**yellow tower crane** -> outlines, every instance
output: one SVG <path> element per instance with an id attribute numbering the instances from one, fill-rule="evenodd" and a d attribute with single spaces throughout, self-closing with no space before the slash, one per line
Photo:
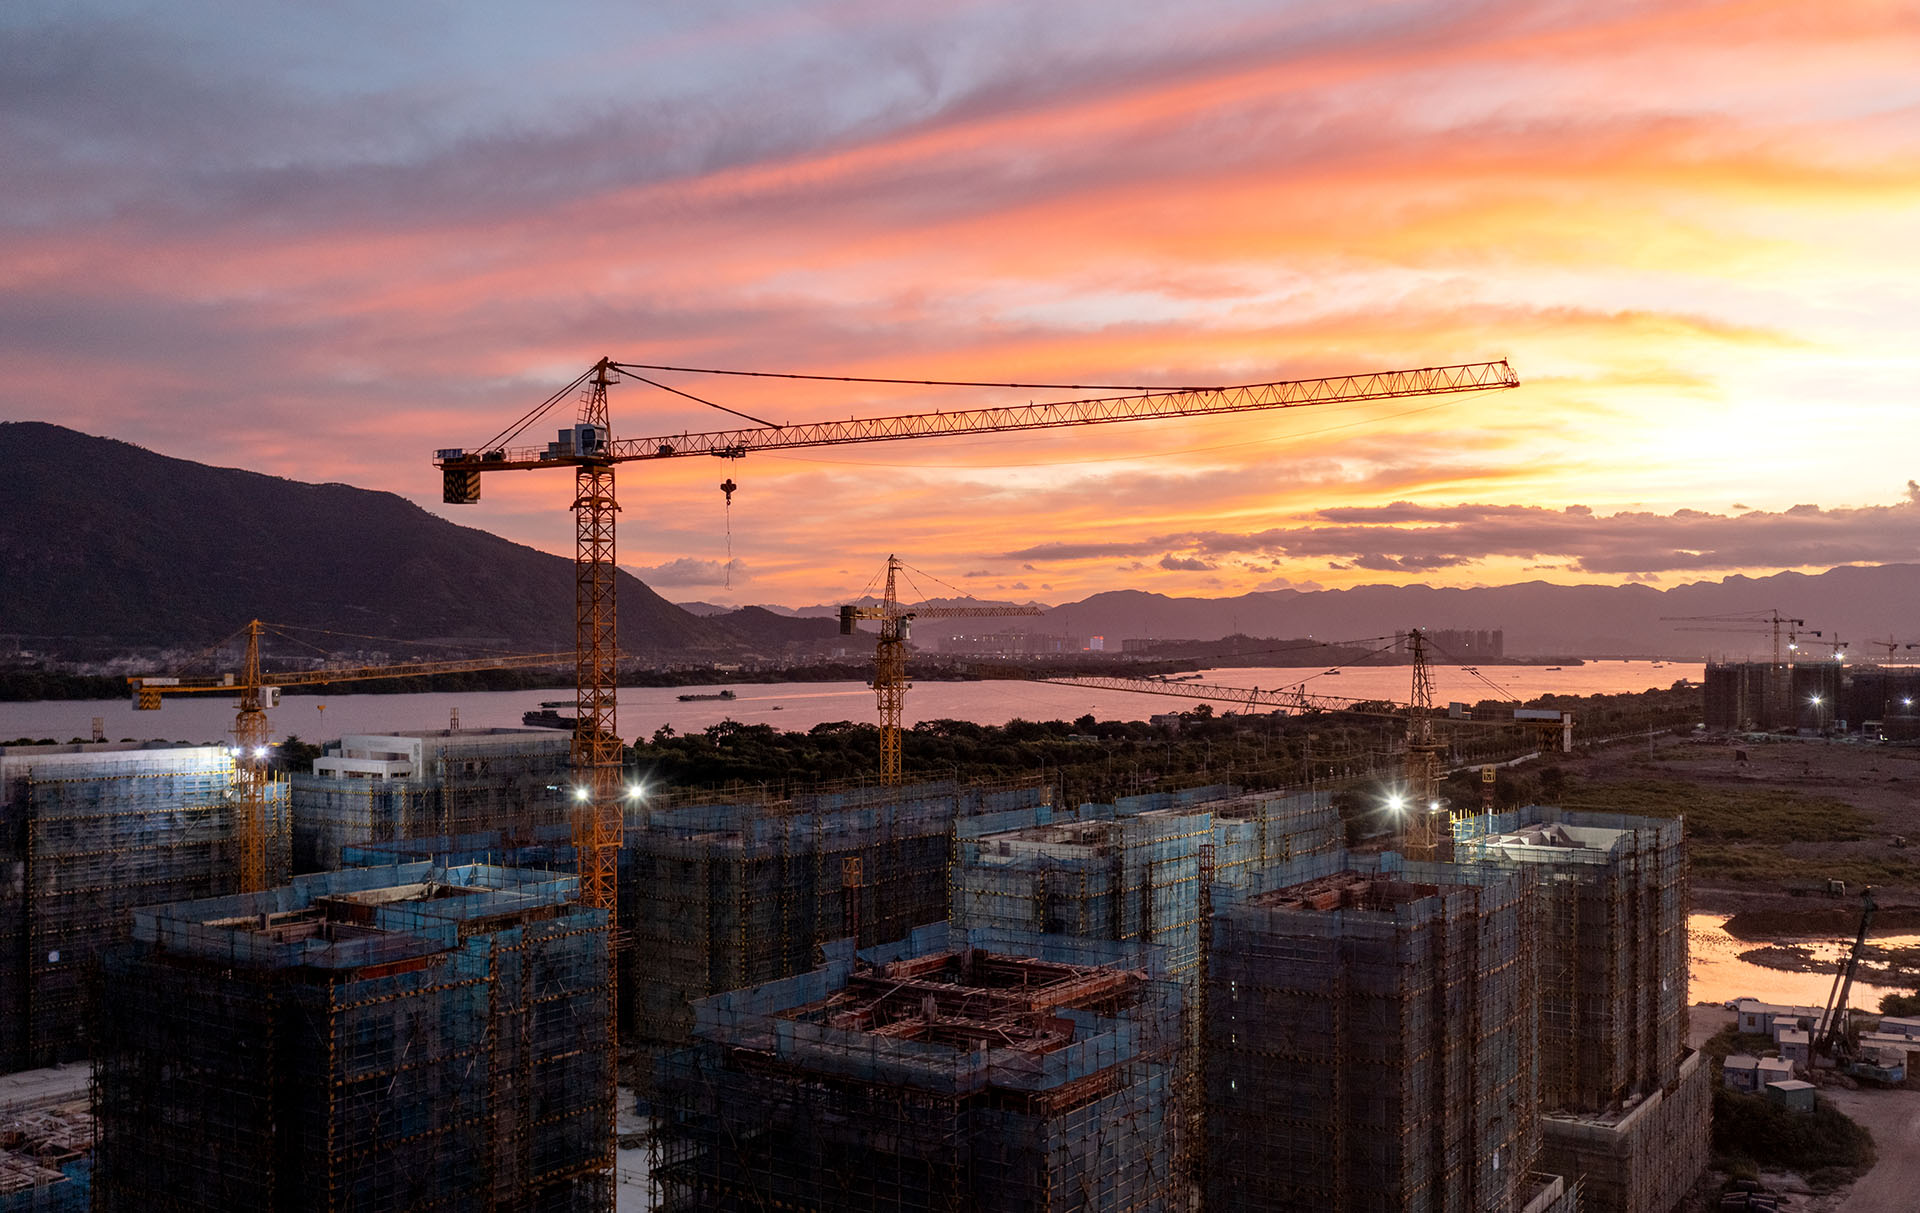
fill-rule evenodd
<path id="1" fill-rule="evenodd" d="M 238 694 L 238 709 L 234 726 L 234 800 L 236 807 L 236 833 L 240 841 L 240 892 L 254 892 L 271 887 L 266 805 L 271 774 L 268 761 L 271 732 L 266 709 L 277 705 L 281 688 L 437 674 L 564 664 L 572 655 L 567 653 L 500 655 L 474 659 L 262 673 L 259 641 L 273 626 L 256 619 L 213 647 L 218 648 L 245 634 L 241 673 L 206 677 L 132 676 L 127 679 L 136 710 L 160 710 L 164 697 L 187 694 Z"/>
<path id="2" fill-rule="evenodd" d="M 911 686 L 906 676 L 906 653 L 912 623 L 916 618 L 937 619 L 1041 615 L 1042 609 L 1032 606 L 902 606 L 898 599 L 897 578 L 902 562 L 890 553 L 887 564 L 883 601 L 874 606 L 843 605 L 840 609 L 840 634 L 853 635 L 859 620 L 875 620 L 880 623 L 872 684 L 878 703 L 881 739 L 881 778 L 883 783 L 896 786 L 902 782 L 902 720 L 906 690 Z"/>
<path id="3" fill-rule="evenodd" d="M 572 758 L 582 796 L 572 827 L 581 902 L 607 912 L 611 940 L 617 940 L 617 864 L 624 831 L 620 744 L 616 718 L 615 481 L 616 464 L 702 456 L 739 460 L 751 452 L 1220 415 L 1328 404 L 1459 394 L 1516 388 L 1520 381 L 1505 360 L 1387 372 L 1220 387 L 1165 389 L 1117 388 L 1109 395 L 1042 403 L 791 424 L 773 423 L 691 397 L 755 423 L 754 427 L 615 440 L 611 433 L 607 390 L 616 375 L 661 388 L 646 372 L 716 373 L 708 370 L 601 360 L 476 449 L 440 449 L 433 458 L 443 475 L 443 499 L 450 504 L 476 503 L 486 472 L 565 468 L 573 472 L 576 545 L 576 720 Z M 507 446 L 575 392 L 583 392 L 577 421 L 543 449 Z M 1072 385 L 946 382 L 941 387 L 1081 389 Z M 794 374 L 783 378 L 924 385 L 928 382 Z M 615 1124 L 610 1119 L 599 1167 L 610 1172 L 614 1164 Z M 609 1033 L 605 1047 L 613 1050 L 614 969 L 608 965 Z"/>
<path id="4" fill-rule="evenodd" d="M 1125 394 L 1018 405 L 781 425 L 750 417 L 755 427 L 615 440 L 611 434 L 607 390 L 616 375 L 658 387 L 644 372 L 749 374 L 742 372 L 617 362 L 605 357 L 478 448 L 444 448 L 435 453 L 447 504 L 479 502 L 482 477 L 490 472 L 569 468 L 575 477 L 577 714 L 573 759 L 583 798 L 573 828 L 583 903 L 615 912 L 617 861 L 624 825 L 615 693 L 615 465 L 689 457 L 743 458 L 751 452 L 1222 415 L 1319 405 L 1506 390 L 1520 385 L 1506 360 L 1222 387 L 1114 390 Z M 506 446 L 576 392 L 583 392 L 577 421 L 544 448 Z M 940 381 L 939 386 L 1064 389 L 1075 385 Z M 793 375 L 780 378 L 925 385 L 931 381 Z"/>

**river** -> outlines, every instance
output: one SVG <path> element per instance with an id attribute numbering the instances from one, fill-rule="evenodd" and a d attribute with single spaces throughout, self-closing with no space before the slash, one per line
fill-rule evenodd
<path id="1" fill-rule="evenodd" d="M 1757 941 L 1737 939 L 1724 932 L 1728 915 L 1696 913 L 1689 917 L 1690 1002 L 1722 1003 L 1744 996 L 1779 1004 L 1824 1007 L 1830 997 L 1839 960 L 1851 947 L 1853 940 L 1821 937 L 1780 937 Z M 1785 971 L 1740 960 L 1740 953 L 1778 943 L 1807 946 L 1823 968 L 1812 972 Z M 1848 1001 L 1856 1009 L 1876 1011 L 1884 993 L 1913 993 L 1912 988 L 1879 986 L 1856 979 Z M 1874 935 L 1870 942 L 1885 949 L 1920 946 L 1920 935 Z"/>
<path id="2" fill-rule="evenodd" d="M 680 702 L 679 694 L 717 692 L 719 686 L 620 689 L 618 727 L 624 738 L 646 737 L 667 724 L 682 734 L 728 720 L 803 731 L 826 721 L 874 721 L 877 711 L 872 691 L 862 682 L 731 684 L 736 699 Z M 462 727 L 520 727 L 522 714 L 570 694 L 562 688 L 521 691 L 401 694 L 287 695 L 269 715 L 273 736 L 323 740 L 349 733 L 384 733 L 446 726 L 457 709 Z M 917 683 L 905 699 L 904 723 L 955 718 L 995 726 L 1016 718 L 1035 720 L 1072 719 L 1090 713 L 1100 719 L 1141 720 L 1157 713 L 1189 709 L 1201 702 L 1178 694 L 1153 695 L 1023 682 L 927 682 Z M 168 698 L 159 712 L 136 712 L 127 700 L 0 703 L 0 741 L 18 738 L 90 738 L 93 718 L 100 717 L 106 738 L 213 742 L 231 734 L 234 701 L 219 695 Z M 1433 667 L 1436 702 L 1506 697 L 1525 699 L 1548 693 L 1587 695 L 1665 689 L 1680 679 L 1701 680 L 1704 667 L 1696 663 L 1606 660 L 1558 669 L 1535 666 L 1487 666 L 1478 677 L 1465 667 Z M 1302 668 L 1233 668 L 1203 671 L 1204 680 L 1219 685 L 1269 690 L 1303 683 L 1311 692 L 1352 698 L 1405 700 L 1409 693 L 1410 667 L 1349 667 L 1336 675 Z M 1231 705 L 1215 702 L 1215 712 L 1231 710 Z"/>

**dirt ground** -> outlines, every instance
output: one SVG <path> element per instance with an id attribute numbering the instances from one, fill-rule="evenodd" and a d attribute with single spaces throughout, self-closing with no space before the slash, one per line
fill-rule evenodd
<path id="1" fill-rule="evenodd" d="M 1840 1191 L 1814 1194 L 1800 1177 L 1790 1172 L 1761 1172 L 1761 1181 L 1781 1198 L 1782 1213 L 1911 1213 L 1920 1208 L 1920 1089 L 1848 1089 L 1828 1084 L 1820 1094 L 1874 1136 L 1876 1163 L 1866 1175 Z M 1688 1046 L 1697 1048 L 1736 1017 L 1718 1007 L 1689 1007 Z M 1725 1176 L 1709 1171 L 1685 1207 L 1690 1213 L 1715 1209 Z"/>
<path id="2" fill-rule="evenodd" d="M 1920 748 L 1852 744 L 1813 739 L 1781 739 L 1755 743 L 1669 738 L 1652 747 L 1630 743 L 1560 760 L 1562 769 L 1577 782 L 1599 784 L 1654 780 L 1693 784 L 1722 795 L 1750 789 L 1841 801 L 1866 816 L 1865 837 L 1848 841 L 1814 842 L 1789 837 L 1760 840 L 1796 861 L 1808 877 L 1818 877 L 1824 861 L 1845 859 L 1892 863 L 1920 871 Z M 1841 899 L 1828 901 L 1818 879 L 1781 880 L 1776 882 L 1717 882 L 1696 870 L 1691 896 L 1696 909 L 1742 916 L 1729 930 L 1750 938 L 1799 934 L 1840 935 L 1858 921 L 1857 886 Z M 1879 910 L 1876 929 L 1920 928 L 1920 878 L 1874 881 Z"/>
<path id="3" fill-rule="evenodd" d="M 1858 1090 L 1830 1089 L 1823 1092 L 1841 1111 L 1868 1130 L 1874 1138 L 1877 1160 L 1872 1170 L 1853 1185 L 1835 1207 L 1835 1213 L 1910 1213 L 1920 1205 L 1920 1091 L 1908 1089 L 1883 1090 L 1863 1089 Z"/>

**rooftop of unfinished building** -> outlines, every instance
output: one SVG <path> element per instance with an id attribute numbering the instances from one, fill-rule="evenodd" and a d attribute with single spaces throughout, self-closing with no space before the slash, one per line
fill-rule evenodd
<path id="1" fill-rule="evenodd" d="M 1486 840 L 1487 845 L 1523 851 L 1530 848 L 1553 850 L 1608 850 L 1623 836 L 1632 831 L 1625 829 L 1586 825 L 1573 825 L 1562 822 L 1537 822 L 1524 825 L 1510 832 L 1489 835 Z"/>
<path id="2" fill-rule="evenodd" d="M 1249 898 L 1249 904 L 1271 908 L 1324 912 L 1341 911 L 1389 911 L 1421 900 L 1472 887 L 1468 885 L 1410 881 L 1389 873 L 1368 873 L 1348 869 L 1297 885 L 1268 891 Z"/>
<path id="3" fill-rule="evenodd" d="M 982 842 L 1020 842 L 1081 847 L 1102 845 L 1108 840 L 1113 829 L 1135 822 L 1147 823 L 1149 828 L 1156 823 L 1170 823 L 1191 817 L 1196 810 L 1191 808 L 1163 808 L 1122 816 L 1102 816 L 1023 826 L 982 836 Z"/>
<path id="4" fill-rule="evenodd" d="M 225 746 L 160 740 L 145 741 L 88 742 L 0 745 L 0 758 L 25 758 L 34 759 L 65 756 L 111 755 L 151 752 L 208 749 L 225 752 Z"/>
<path id="5" fill-rule="evenodd" d="M 838 1030 L 970 1052 L 986 1048 L 1048 1053 L 1074 1041 L 1077 1026 L 1064 1011 L 1107 1013 L 1137 997 L 1145 974 L 1116 966 L 1069 964 L 966 948 L 854 968 L 843 986 L 821 1000 L 783 1010 L 778 1018 L 819 1024 Z"/>
<path id="6" fill-rule="evenodd" d="M 477 864 L 447 868 L 421 862 L 317 874 L 265 892 L 197 900 L 135 910 L 132 937 L 174 953 L 217 958 L 234 965 L 270 968 L 304 967 L 337 970 L 384 964 L 454 948 L 467 936 L 578 910 L 571 903 L 577 884 L 573 877 Z"/>

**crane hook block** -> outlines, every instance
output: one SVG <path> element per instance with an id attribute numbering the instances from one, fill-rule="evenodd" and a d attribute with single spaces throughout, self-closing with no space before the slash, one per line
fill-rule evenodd
<path id="1" fill-rule="evenodd" d="M 738 486 L 729 478 L 723 481 L 719 487 L 725 495 L 726 500 L 726 504 L 730 506 L 732 496 Z"/>

